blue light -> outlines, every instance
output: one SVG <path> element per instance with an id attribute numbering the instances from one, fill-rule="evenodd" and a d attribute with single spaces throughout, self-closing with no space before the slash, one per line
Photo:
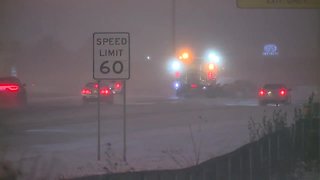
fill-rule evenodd
<path id="1" fill-rule="evenodd" d="M 179 89 L 180 87 L 180 83 L 178 82 L 174 82 L 174 87 L 175 89 Z"/>
<path id="2" fill-rule="evenodd" d="M 275 56 L 279 54 L 278 49 L 278 47 L 274 44 L 266 44 L 263 49 L 263 53 L 261 53 L 265 56 Z"/>

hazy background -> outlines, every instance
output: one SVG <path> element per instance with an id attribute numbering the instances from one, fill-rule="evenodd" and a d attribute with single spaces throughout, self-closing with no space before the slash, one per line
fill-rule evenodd
<path id="1" fill-rule="evenodd" d="M 85 82 L 92 80 L 92 32 L 129 32 L 131 36 L 131 78 L 128 82 L 128 91 L 133 93 L 146 92 L 164 94 L 170 94 L 171 75 L 167 71 L 167 61 L 172 55 L 172 0 L 26 0 L 0 0 L 0 75 L 8 75 L 12 66 L 16 66 L 18 77 L 28 84 L 29 89 L 41 89 L 48 91 L 78 93 Z M 208 48 L 218 50 L 222 56 L 225 70 L 221 75 L 221 79 L 243 79 L 252 81 L 258 84 L 266 82 L 284 82 L 292 86 L 301 85 L 320 84 L 319 76 L 320 58 L 320 10 L 312 9 L 237 9 L 235 0 L 176 0 L 176 48 L 190 46 L 198 56 L 202 56 Z M 279 56 L 269 57 L 262 56 L 263 46 L 270 43 L 276 44 L 279 49 Z M 146 61 L 146 56 L 151 56 L 151 61 Z"/>

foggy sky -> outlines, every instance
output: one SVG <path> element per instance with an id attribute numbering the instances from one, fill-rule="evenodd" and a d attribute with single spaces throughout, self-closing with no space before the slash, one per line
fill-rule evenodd
<path id="1" fill-rule="evenodd" d="M 86 39 L 91 37 L 92 32 L 101 31 L 105 31 L 109 32 L 116 31 L 132 32 L 140 43 L 151 44 L 155 46 L 160 42 L 164 40 L 171 41 L 171 0 L 160 1 L 156 0 L 92 0 L 94 1 L 82 0 L 53 1 L 47 0 L 31 0 L 27 1 L 19 0 L 6 0 L 1 2 L 1 6 L 3 10 L 1 18 L 2 19 L 1 34 L 8 38 L 30 43 L 35 42 L 45 35 L 51 35 L 68 48 L 75 49 L 79 48 L 84 43 Z M 241 44 L 254 46 L 263 43 L 285 41 L 284 45 L 289 45 L 294 42 L 303 49 L 307 45 L 315 46 L 319 30 L 319 10 L 294 10 L 240 9 L 236 8 L 235 1 L 231 0 L 227 1 L 221 0 L 203 0 L 199 1 L 185 0 L 176 0 L 177 44 L 196 46 L 200 49 L 204 47 L 217 46 L 237 46 Z"/>
<path id="2" fill-rule="evenodd" d="M 172 0 L 59 0 L 55 1 L 49 0 L 1 0 L 0 5 L 0 40 L 4 42 L 21 42 L 22 49 L 39 46 L 38 43 L 45 38 L 51 38 L 64 49 L 70 53 L 70 62 L 73 57 L 87 57 L 89 62 L 83 59 L 78 66 L 91 66 L 92 32 L 130 32 L 131 36 L 132 61 L 136 70 L 144 69 L 140 65 L 146 55 L 152 56 L 155 61 L 165 62 L 172 52 L 172 13 Z M 263 44 L 274 43 L 278 45 L 281 56 L 277 57 L 281 61 L 290 61 L 290 59 L 315 59 L 319 58 L 320 38 L 320 10 L 278 9 L 237 9 L 235 0 L 176 0 L 176 42 L 177 48 L 187 46 L 192 47 L 198 56 L 202 55 L 208 48 L 219 50 L 223 54 L 226 64 L 240 64 L 244 63 L 253 64 L 263 59 L 262 54 Z M 229 74 L 239 75 L 243 69 L 230 65 Z M 74 77 L 78 74 L 85 74 L 91 77 L 90 73 L 91 67 L 88 67 L 88 72 L 74 72 Z"/>

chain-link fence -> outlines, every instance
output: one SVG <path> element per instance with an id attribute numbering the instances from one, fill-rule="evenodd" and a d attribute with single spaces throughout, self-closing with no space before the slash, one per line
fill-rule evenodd
<path id="1" fill-rule="evenodd" d="M 140 172 L 132 172 L 117 174 L 100 175 L 78 178 L 77 179 L 100 180 L 98 179 L 111 180 L 278 180 L 288 180 L 293 178 L 292 174 L 296 163 L 300 161 L 315 161 L 320 162 L 319 157 L 319 118 L 308 117 L 306 118 L 301 118 L 294 123 L 291 127 L 284 128 L 265 136 L 257 141 L 248 144 L 228 154 L 218 157 L 212 159 L 193 167 L 177 170 L 144 171 Z"/>

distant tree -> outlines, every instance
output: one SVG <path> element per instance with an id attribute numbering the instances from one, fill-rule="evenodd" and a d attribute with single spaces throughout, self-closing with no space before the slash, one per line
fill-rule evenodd
<path id="1" fill-rule="evenodd" d="M 0 75 L 3 76 L 10 75 L 11 68 L 16 65 L 20 58 L 19 59 L 21 51 L 22 50 L 21 43 L 17 41 L 0 41 Z"/>

